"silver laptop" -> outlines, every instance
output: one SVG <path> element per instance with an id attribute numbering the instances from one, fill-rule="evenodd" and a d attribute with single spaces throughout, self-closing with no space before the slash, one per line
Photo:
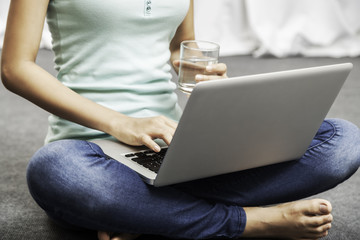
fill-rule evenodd
<path id="1" fill-rule="evenodd" d="M 352 68 L 352 63 L 341 64 L 255 75 L 203 82 L 197 84 L 186 105 L 170 146 L 166 146 L 159 141 L 164 147 L 160 155 L 141 147 L 134 147 L 110 140 L 94 140 L 108 156 L 124 164 L 140 174 L 147 183 L 156 186 L 163 186 L 268 165 L 286 161 L 299 159 L 303 155 L 328 112 Z"/>

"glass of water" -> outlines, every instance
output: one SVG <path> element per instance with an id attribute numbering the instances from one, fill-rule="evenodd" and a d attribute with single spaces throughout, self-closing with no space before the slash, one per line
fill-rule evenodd
<path id="1" fill-rule="evenodd" d="M 218 63 L 219 52 L 220 46 L 216 43 L 205 41 L 191 40 L 189 41 L 182 41 L 180 48 L 180 55 L 179 78 L 178 83 L 179 89 L 185 93 L 191 93 L 196 83 L 195 78 L 197 74 L 205 75 L 207 66 Z"/>

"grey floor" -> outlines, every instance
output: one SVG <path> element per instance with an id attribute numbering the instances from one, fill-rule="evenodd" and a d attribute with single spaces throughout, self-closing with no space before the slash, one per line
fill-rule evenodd
<path id="1" fill-rule="evenodd" d="M 5 90 L 1 84 L 0 89 L 0 127 L 1 131 L 0 137 L 0 240 L 17 239 L 37 240 L 46 239 L 56 240 L 61 239 L 96 239 L 96 233 L 91 231 L 75 231 L 63 229 L 49 221 L 45 214 L 34 202 L 28 193 L 25 176 L 26 168 L 29 159 L 36 150 L 42 145 L 47 128 L 47 113 L 23 99 Z M 235 76 L 322 65 L 345 62 L 350 62 L 354 63 L 354 69 L 336 101 L 329 113 L 329 117 L 337 117 L 347 119 L 360 126 L 360 58 L 333 59 L 329 58 L 303 58 L 299 57 L 283 59 L 268 58 L 256 59 L 248 56 L 222 57 L 223 62 L 227 63 L 229 76 Z M 359 171 L 346 182 L 331 190 L 318 195 L 329 200 L 333 203 L 335 220 L 329 236 L 325 238 L 337 240 L 348 239 L 359 239 L 360 227 L 360 173 Z M 53 56 L 51 52 L 45 50 L 41 50 L 38 57 L 38 63 L 53 74 L 55 74 L 52 61 Z M 140 239 L 161 239 L 163 238 L 143 235 Z M 180 95 L 180 101 L 183 106 L 187 99 Z"/>

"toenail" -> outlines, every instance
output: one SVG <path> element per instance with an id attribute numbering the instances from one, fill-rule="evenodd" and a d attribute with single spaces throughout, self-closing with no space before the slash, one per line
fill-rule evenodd
<path id="1" fill-rule="evenodd" d="M 331 228 L 331 224 L 329 223 L 327 227 L 327 230 L 330 230 Z"/>
<path id="2" fill-rule="evenodd" d="M 324 213 L 328 213 L 328 207 L 326 205 L 322 204 L 320 204 L 320 212 Z"/>

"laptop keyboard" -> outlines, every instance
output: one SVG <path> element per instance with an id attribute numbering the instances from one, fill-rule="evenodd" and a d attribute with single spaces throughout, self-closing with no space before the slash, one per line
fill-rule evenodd
<path id="1" fill-rule="evenodd" d="M 160 152 L 155 152 L 151 150 L 139 151 L 141 152 L 128 153 L 124 155 L 125 157 L 130 159 L 154 172 L 157 173 L 162 163 L 167 150 L 167 148 L 162 148 Z"/>

